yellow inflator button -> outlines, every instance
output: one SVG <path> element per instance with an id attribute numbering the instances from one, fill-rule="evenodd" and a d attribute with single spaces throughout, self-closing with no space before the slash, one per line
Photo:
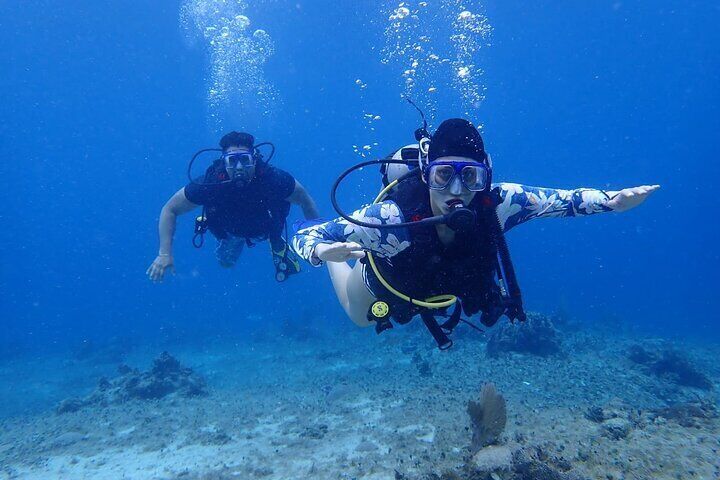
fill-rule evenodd
<path id="1" fill-rule="evenodd" d="M 371 306 L 371 311 L 374 316 L 378 318 L 382 318 L 386 316 L 389 312 L 389 307 L 387 303 L 382 301 L 377 301 Z"/>

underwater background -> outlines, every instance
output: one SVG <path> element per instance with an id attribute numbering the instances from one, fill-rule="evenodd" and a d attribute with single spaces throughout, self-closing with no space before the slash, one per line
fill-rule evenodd
<path id="1" fill-rule="evenodd" d="M 447 117 L 465 116 L 481 127 L 486 148 L 493 158 L 496 180 L 559 188 L 591 187 L 613 189 L 656 183 L 663 187 L 644 204 L 628 213 L 532 222 L 507 235 L 527 310 L 564 316 L 587 326 L 598 326 L 610 341 L 616 331 L 711 347 L 720 340 L 718 274 L 720 266 L 718 214 L 720 86 L 720 3 L 713 1 L 441 1 L 414 2 L 274 0 L 239 2 L 212 0 L 139 2 L 0 1 L 0 146 L 2 187 L 0 297 L 0 362 L 13 366 L 3 376 L 0 417 L 43 413 L 78 390 L 19 387 L 22 369 L 43 358 L 66 358 L 86 346 L 120 338 L 129 346 L 159 351 L 192 347 L 210 352 L 216 344 L 237 344 L 252 352 L 254 333 L 269 331 L 290 335 L 311 323 L 326 344 L 339 348 L 348 337 L 371 348 L 379 341 L 372 329 L 356 329 L 341 312 L 325 269 L 303 265 L 304 272 L 278 285 L 266 243 L 245 251 L 233 270 L 218 267 L 211 236 L 200 251 L 191 245 L 194 214 L 180 217 L 175 238 L 176 275 L 157 285 L 144 276 L 157 251 L 157 220 L 162 204 L 187 181 L 187 163 L 198 148 L 215 147 L 220 136 L 231 130 L 247 130 L 278 148 L 271 163 L 290 172 L 310 191 L 324 217 L 335 217 L 329 199 L 329 187 L 341 171 L 364 158 L 380 157 L 410 142 L 422 120 L 402 96 L 409 95 L 427 113 L 432 129 Z M 381 185 L 378 171 L 368 167 L 343 184 L 341 202 L 348 210 L 370 201 Z M 412 56 L 414 42 L 426 42 L 449 56 L 450 64 Z M 470 27 L 453 20 L 464 10 L 474 12 Z M 411 28 L 404 23 L 404 8 L 419 16 Z M 48 376 L 63 376 L 60 362 Z M 453 79 L 465 66 L 469 79 Z M 294 207 L 289 223 L 303 215 Z M 400 327 L 385 335 L 405 335 Z M 423 348 L 433 348 L 429 334 Z"/>

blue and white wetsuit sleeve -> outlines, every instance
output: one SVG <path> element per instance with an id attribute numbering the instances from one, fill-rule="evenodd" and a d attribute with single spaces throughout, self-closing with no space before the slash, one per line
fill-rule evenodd
<path id="1" fill-rule="evenodd" d="M 535 187 L 511 183 L 499 183 L 502 202 L 496 210 L 505 232 L 520 224 L 536 218 L 563 217 L 581 216 L 604 212 L 609 212 L 613 210 L 605 204 L 611 199 L 605 191 L 596 189 L 584 188 L 569 190 Z"/>
<path id="2" fill-rule="evenodd" d="M 313 255 L 316 246 L 321 243 L 348 242 L 354 242 L 359 244 L 366 250 L 381 257 L 392 257 L 410 246 L 408 228 L 386 229 L 371 228 L 356 225 L 342 218 L 337 219 L 300 229 L 292 238 L 292 247 L 298 255 L 315 266 L 322 264 Z M 352 213 L 351 217 L 363 222 L 375 224 L 390 224 L 404 222 L 404 218 L 398 206 L 392 201 L 385 201 L 381 203 L 366 206 Z"/>

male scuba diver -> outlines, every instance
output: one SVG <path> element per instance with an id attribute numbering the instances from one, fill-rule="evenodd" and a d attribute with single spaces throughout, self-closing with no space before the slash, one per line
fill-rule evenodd
<path id="1" fill-rule="evenodd" d="M 291 204 L 299 205 L 307 219 L 319 217 L 314 201 L 301 184 L 288 173 L 268 164 L 274 153 L 273 144 L 265 143 L 256 145 L 254 137 L 248 133 L 234 131 L 223 136 L 219 143 L 220 149 L 204 149 L 195 154 L 188 168 L 189 183 L 174 194 L 162 209 L 159 221 L 159 253 L 146 272 L 152 281 L 162 281 L 167 270 L 174 271 L 173 240 L 178 216 L 202 206 L 202 214 L 196 218 L 194 245 L 198 248 L 202 246 L 205 232 L 209 230 L 217 239 L 216 257 L 220 265 L 227 268 L 234 266 L 246 245 L 250 247 L 260 241 L 269 240 L 276 273 L 276 280 L 281 281 L 301 270 L 297 257 L 288 246 L 282 235 Z M 214 161 L 201 178 L 193 179 L 191 172 L 193 162 L 201 154 L 210 151 L 220 152 L 220 158 Z M 264 145 L 272 146 L 272 152 L 266 161 L 258 148 Z"/>
<path id="2" fill-rule="evenodd" d="M 615 211 L 625 211 L 640 205 L 659 185 L 643 186 L 614 191 L 583 188 L 568 190 L 532 187 L 513 183 L 492 183 L 492 164 L 479 132 L 469 121 L 457 118 L 444 121 L 430 137 L 425 126 L 416 132 L 417 144 L 404 147 L 388 159 L 363 162 L 342 174 L 333 188 L 333 203 L 341 218 L 299 229 L 293 239 L 293 247 L 300 256 L 315 266 L 326 263 L 337 296 L 347 315 L 359 326 L 375 325 L 377 333 L 393 327 L 392 320 L 403 325 L 419 314 L 440 348 L 447 349 L 453 344 L 448 336 L 461 320 L 475 327 L 461 317 L 481 313 L 480 322 L 491 327 L 504 314 L 512 321 L 525 319 L 521 294 L 503 234 L 516 226 L 535 218 L 568 217 Z M 335 199 L 338 184 L 352 171 L 371 164 L 382 164 L 384 189 L 374 203 L 348 215 L 339 208 Z M 345 262 L 358 259 L 353 267 Z M 436 317 L 448 318 L 440 324 Z"/>

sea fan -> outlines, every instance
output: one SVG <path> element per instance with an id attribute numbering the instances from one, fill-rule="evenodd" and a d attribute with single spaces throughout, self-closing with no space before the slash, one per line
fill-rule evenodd
<path id="1" fill-rule="evenodd" d="M 496 390 L 495 385 L 491 383 L 487 383 L 482 387 L 479 402 L 469 401 L 467 411 L 471 419 L 473 434 L 471 448 L 472 452 L 475 453 L 484 447 L 495 443 L 504 430 L 507 420 L 506 403 L 504 397 Z"/>

